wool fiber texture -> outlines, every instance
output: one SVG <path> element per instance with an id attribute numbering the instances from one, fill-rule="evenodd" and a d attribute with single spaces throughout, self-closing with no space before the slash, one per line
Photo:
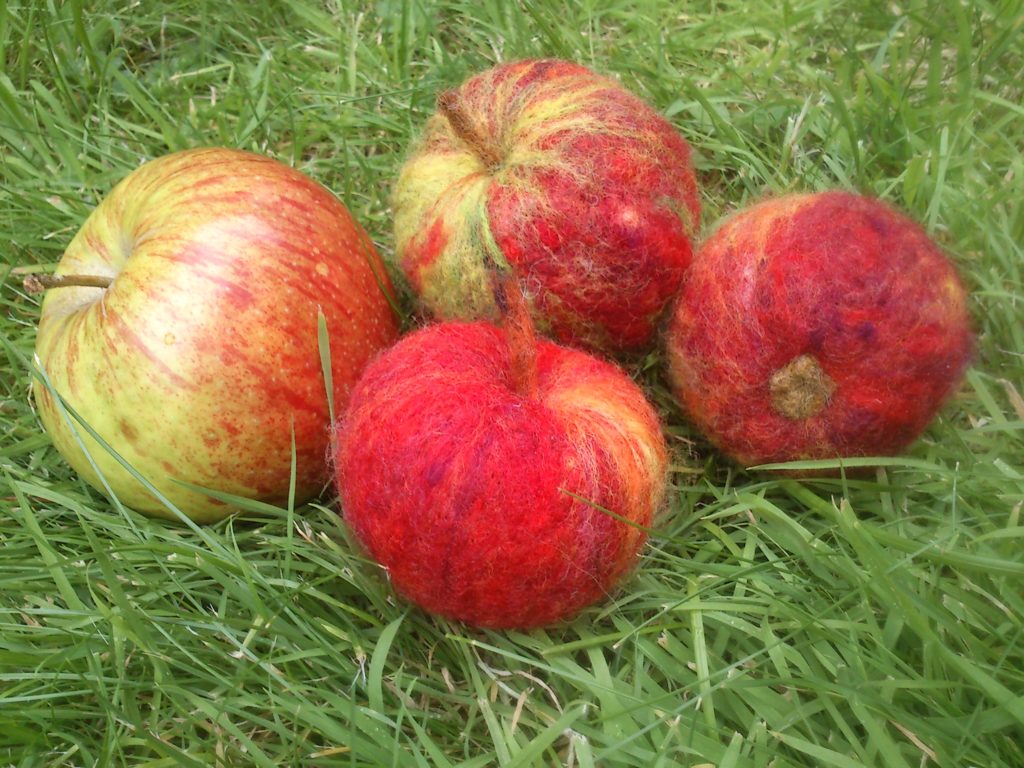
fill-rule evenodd
<path id="1" fill-rule="evenodd" d="M 496 318 L 487 264 L 512 266 L 522 278 L 539 330 L 566 343 L 579 343 L 610 352 L 640 351 L 653 342 L 656 324 L 678 289 L 692 258 L 691 238 L 698 225 L 700 210 L 689 145 L 666 119 L 613 81 L 576 64 L 559 60 L 526 60 L 500 66 L 477 75 L 444 96 L 399 176 L 394 201 L 397 265 L 427 309 L 442 319 Z"/>
<path id="2" fill-rule="evenodd" d="M 745 465 L 802 459 L 897 454 L 917 438 L 960 382 L 973 350 L 965 292 L 949 260 L 917 223 L 878 200 L 843 192 L 792 195 L 764 201 L 727 219 L 699 250 L 676 305 L 667 334 L 669 370 L 676 397 L 692 420 L 722 451 Z"/>
<path id="3" fill-rule="evenodd" d="M 640 389 L 617 367 L 582 352 L 526 336 L 516 342 L 535 344 L 533 362 L 526 365 L 505 330 L 485 322 L 436 324 L 410 334 L 371 363 L 352 394 L 351 406 L 336 430 L 337 481 L 346 522 L 371 555 L 386 568 L 397 591 L 426 610 L 473 625 L 492 628 L 535 627 L 563 620 L 608 594 L 634 564 L 665 490 L 666 450 L 658 419 Z"/>

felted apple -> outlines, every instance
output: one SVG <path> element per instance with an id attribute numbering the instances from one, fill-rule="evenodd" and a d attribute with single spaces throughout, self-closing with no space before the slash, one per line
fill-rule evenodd
<path id="1" fill-rule="evenodd" d="M 973 350 L 964 290 L 950 262 L 918 224 L 879 200 L 844 192 L 786 195 L 748 208 L 727 219 L 700 249 L 676 305 L 666 340 L 674 393 L 692 420 L 720 449 L 744 465 L 807 459 L 896 454 L 921 433 L 960 382 Z"/>
<path id="2" fill-rule="evenodd" d="M 396 590 L 429 611 L 478 626 L 501 628 L 543 626 L 566 618 L 606 595 L 633 565 L 665 490 L 666 449 L 656 415 L 641 391 L 619 368 L 578 350 L 537 339 L 521 294 L 510 292 L 504 329 L 485 322 L 450 322 L 431 325 L 406 337 L 371 363 L 354 390 L 349 409 L 337 428 L 336 473 L 345 520 L 368 551 L 385 567 Z"/>
<path id="3" fill-rule="evenodd" d="M 548 59 L 519 61 L 489 69 L 439 97 L 437 109 L 400 173 L 394 195 L 396 262 L 427 309 L 442 320 L 496 317 L 486 266 L 492 261 L 513 268 L 520 274 L 539 329 L 565 343 L 580 343 L 609 352 L 636 352 L 650 345 L 665 305 L 675 296 L 692 256 L 691 238 L 698 227 L 700 208 L 688 144 L 665 118 L 611 80 L 572 62 Z"/>
<path id="4" fill-rule="evenodd" d="M 325 481 L 330 417 L 318 343 L 318 311 L 323 313 L 329 335 L 334 405 L 340 410 L 368 359 L 398 336 L 388 295 L 391 288 L 371 241 L 339 200 L 305 175 L 265 156 L 229 149 L 213 148 L 179 152 L 144 164 L 119 183 L 90 216 L 66 250 L 54 275 L 40 281 L 49 289 L 42 306 L 35 354 L 57 393 L 115 450 L 186 514 L 198 522 L 214 521 L 232 511 L 225 503 L 182 486 L 177 480 L 244 497 L 280 504 L 288 497 L 294 436 L 297 502 L 315 495 Z M 80 426 L 77 440 L 46 385 L 33 388 L 42 422 L 58 450 L 80 475 L 100 490 L 103 486 L 79 440 L 122 502 L 150 515 L 174 516 Z"/>

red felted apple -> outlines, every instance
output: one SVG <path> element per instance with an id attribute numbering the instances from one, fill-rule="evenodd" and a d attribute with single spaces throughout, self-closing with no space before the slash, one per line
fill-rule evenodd
<path id="1" fill-rule="evenodd" d="M 576 64 L 559 60 L 526 60 L 494 67 L 441 96 L 420 140 L 401 172 L 394 196 L 396 261 L 425 306 L 441 319 L 467 319 L 495 316 L 487 263 L 510 265 L 519 273 L 539 328 L 565 342 L 580 342 L 609 351 L 640 351 L 652 341 L 659 316 L 678 288 L 692 257 L 691 238 L 698 225 L 700 203 L 688 145 L 675 129 L 651 107 L 610 80 Z"/>
<path id="2" fill-rule="evenodd" d="M 788 195 L 750 207 L 726 220 L 700 249 L 675 308 L 667 339 L 670 373 L 677 398 L 696 425 L 723 451 L 745 465 L 801 459 L 894 454 L 902 450 L 922 432 L 943 402 L 959 384 L 972 352 L 965 292 L 950 262 L 917 224 L 879 200 L 842 192 Z"/>
<path id="3" fill-rule="evenodd" d="M 397 325 L 387 297 L 390 286 L 371 241 L 334 195 L 303 174 L 269 158 L 228 148 L 179 152 L 145 164 L 122 181 L 91 215 L 63 255 L 43 304 L 36 353 L 55 391 L 111 446 L 182 511 L 197 521 L 212 521 L 232 511 L 227 504 L 182 486 L 178 480 L 232 494 L 279 504 L 288 498 L 294 438 L 297 501 L 317 493 L 325 481 L 330 419 L 318 344 L 318 313 L 323 313 L 330 340 L 333 398 L 339 411 L 347 402 L 349 390 L 371 356 L 397 338 Z M 100 472 L 122 502 L 152 515 L 173 515 L 80 426 L 64 415 L 47 387 L 37 383 L 35 393 L 42 421 L 59 451 L 84 478 L 101 490 Z"/>
<path id="4" fill-rule="evenodd" d="M 657 418 L 640 389 L 618 368 L 585 353 L 535 338 L 523 298 L 512 291 L 504 330 L 485 322 L 436 324 L 409 335 L 370 364 L 353 393 L 350 408 L 337 429 L 337 479 L 345 519 L 365 548 L 386 568 L 397 591 L 429 611 L 482 627 L 531 627 L 557 622 L 604 597 L 633 565 L 664 491 L 667 453 Z"/>

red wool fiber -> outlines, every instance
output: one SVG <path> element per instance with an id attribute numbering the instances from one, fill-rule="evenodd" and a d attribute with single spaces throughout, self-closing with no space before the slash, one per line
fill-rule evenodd
<path id="1" fill-rule="evenodd" d="M 401 173 L 395 194 L 396 258 L 415 292 L 432 313 L 443 319 L 475 319 L 493 315 L 482 264 L 489 258 L 512 266 L 522 277 L 539 327 L 559 340 L 614 352 L 639 351 L 652 343 L 658 322 L 677 291 L 692 257 L 691 237 L 698 226 L 700 207 L 690 148 L 678 131 L 649 105 L 614 82 L 575 63 L 546 58 L 513 62 L 482 72 L 446 94 Z"/>
<path id="2" fill-rule="evenodd" d="M 617 367 L 578 351 L 525 335 L 519 342 L 533 346 L 533 357 L 510 347 L 505 329 L 482 323 L 440 323 L 409 335 L 370 364 L 353 392 L 350 407 L 336 431 L 337 480 L 346 522 L 371 555 L 386 568 L 397 591 L 426 610 L 480 627 L 525 628 L 556 623 L 605 596 L 636 561 L 646 534 L 618 517 L 647 528 L 664 493 L 666 449 L 657 417 L 638 387 Z"/>
<path id="3" fill-rule="evenodd" d="M 917 438 L 961 380 L 972 351 L 965 292 L 950 262 L 919 225 L 879 200 L 842 192 L 784 196 L 761 203 L 728 218 L 699 250 L 676 305 L 667 336 L 670 375 L 676 396 L 693 421 L 721 450 L 744 465 L 802 459 L 896 454 Z"/>

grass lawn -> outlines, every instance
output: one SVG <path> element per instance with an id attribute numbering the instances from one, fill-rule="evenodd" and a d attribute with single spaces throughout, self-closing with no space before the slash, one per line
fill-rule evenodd
<path id="1" fill-rule="evenodd" d="M 793 0 L 429 2 L 425 0 L 135 3 L 11 0 L 0 8 L 0 766 L 656 766 L 896 768 L 1024 766 L 1024 158 L 1024 4 L 1019 0 L 870 1 Z M 970 290 L 979 351 L 963 387 L 909 452 L 857 477 L 800 481 L 731 467 L 698 438 L 670 401 L 658 351 L 630 368 L 659 405 L 676 457 L 667 512 L 637 571 L 612 600 L 553 630 L 524 633 L 483 632 L 433 619 L 395 599 L 380 571 L 353 546 L 330 495 L 298 509 L 249 513 L 203 530 L 154 521 L 117 509 L 73 475 L 43 435 L 28 392 L 39 300 L 22 291 L 20 271 L 54 265 L 77 228 L 116 181 L 144 160 L 186 147 L 221 144 L 264 152 L 311 174 L 340 196 L 386 254 L 393 247 L 388 198 L 399 165 L 440 90 L 499 60 L 542 55 L 570 58 L 617 77 L 671 120 L 694 147 L 702 187 L 705 233 L 721 215 L 764 194 L 838 187 L 876 194 L 906 210 L 949 250 Z"/>

